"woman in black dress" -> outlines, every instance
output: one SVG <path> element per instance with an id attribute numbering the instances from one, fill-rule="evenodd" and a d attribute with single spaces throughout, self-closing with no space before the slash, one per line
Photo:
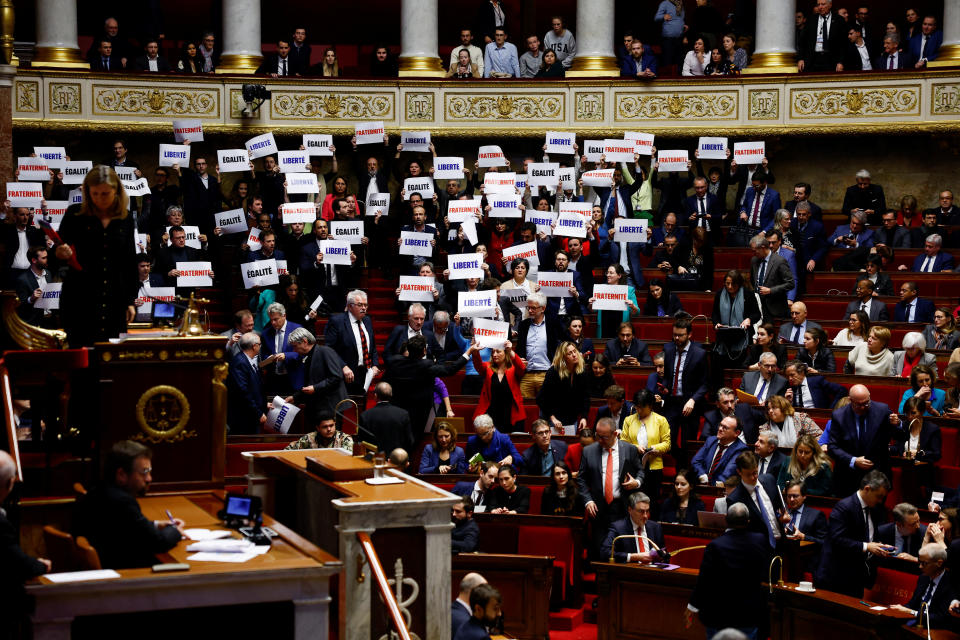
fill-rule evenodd
<path id="1" fill-rule="evenodd" d="M 117 337 L 126 330 L 127 323 L 135 317 L 135 301 L 139 288 L 133 221 L 128 210 L 128 197 L 117 175 L 109 166 L 97 165 L 88 173 L 82 185 L 83 201 L 68 208 L 59 229 L 63 244 L 56 246 L 57 259 L 68 263 L 61 294 L 60 310 L 70 346 L 76 348 Z"/>
<path id="2" fill-rule="evenodd" d="M 688 469 L 683 469 L 678 472 L 674 481 L 674 492 L 662 503 L 660 522 L 698 525 L 698 511 L 706 510 L 703 502 L 696 496 L 695 487 L 698 479 L 693 471 Z"/>
<path id="3" fill-rule="evenodd" d="M 564 433 L 563 427 L 574 427 L 568 434 L 573 435 L 586 426 L 590 407 L 590 375 L 582 355 L 572 342 L 562 342 L 558 347 L 550 368 L 546 373 L 542 387 L 537 397 L 537 403 L 540 408 L 541 417 L 547 420 L 556 433 Z"/>
<path id="4" fill-rule="evenodd" d="M 497 479 L 499 486 L 495 489 L 490 512 L 498 514 L 525 514 L 529 512 L 531 490 L 527 487 L 517 485 L 517 474 L 515 469 L 512 465 L 506 464 L 499 467 Z"/>
<path id="5" fill-rule="evenodd" d="M 590 365 L 589 390 L 590 397 L 595 398 L 603 398 L 605 390 L 610 386 L 616 384 L 608 357 L 603 353 L 597 353 Z"/>
<path id="6" fill-rule="evenodd" d="M 553 468 L 550 484 L 544 489 L 541 500 L 541 515 L 582 516 L 584 512 L 584 506 L 582 498 L 579 494 L 577 485 L 571 475 L 569 466 L 564 461 L 557 461 Z"/>
<path id="7" fill-rule="evenodd" d="M 798 350 L 797 360 L 808 364 L 808 373 L 815 375 L 822 373 L 836 373 L 836 363 L 834 354 L 828 346 L 828 335 L 820 328 L 809 328 L 804 335 L 804 347 Z"/>
<path id="8" fill-rule="evenodd" d="M 658 278 L 653 278 L 649 284 L 647 297 L 644 306 L 643 315 L 663 317 L 668 316 L 673 316 L 678 312 L 683 310 L 682 304 L 677 296 L 673 293 L 669 291 L 665 282 Z"/>

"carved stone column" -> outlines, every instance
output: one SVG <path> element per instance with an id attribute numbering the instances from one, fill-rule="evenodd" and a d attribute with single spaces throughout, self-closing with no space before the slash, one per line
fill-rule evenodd
<path id="1" fill-rule="evenodd" d="M 13 98 L 12 89 L 13 79 L 16 74 L 16 67 L 5 64 L 0 64 L 0 182 L 5 183 L 14 181 L 14 158 L 12 154 L 12 106 Z"/>
<path id="2" fill-rule="evenodd" d="M 399 58 L 399 77 L 443 77 L 445 69 L 438 55 L 438 13 L 437 0 L 403 0 L 401 4 L 401 52 Z"/>
<path id="3" fill-rule="evenodd" d="M 571 67 L 566 73 L 566 77 L 615 77 L 620 74 L 613 48 L 616 33 L 614 17 L 614 0 L 582 0 L 577 3 L 577 53 Z"/>
<path id="4" fill-rule="evenodd" d="M 756 48 L 749 65 L 743 72 L 744 74 L 797 73 L 796 60 L 795 25 L 796 0 L 758 0 L 756 16 Z"/>
<path id="5" fill-rule="evenodd" d="M 943 67 L 960 65 L 960 0 L 944 0 L 943 41 L 937 55 L 937 60 L 926 63 L 928 67 Z"/>
<path id="6" fill-rule="evenodd" d="M 261 20 L 259 0 L 222 0 L 223 42 L 219 65 L 216 69 L 216 73 L 253 74 L 263 61 L 261 49 Z"/>
<path id="7" fill-rule="evenodd" d="M 89 64 L 84 58 L 78 46 L 77 16 L 77 0 L 36 0 L 36 17 L 37 41 L 32 66 L 40 68 L 89 68 Z"/>

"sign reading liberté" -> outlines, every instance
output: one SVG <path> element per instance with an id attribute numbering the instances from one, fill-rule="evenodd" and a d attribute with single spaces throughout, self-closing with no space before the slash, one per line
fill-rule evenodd
<path id="1" fill-rule="evenodd" d="M 399 255 L 428 256 L 432 256 L 433 252 L 433 246 L 431 243 L 434 239 L 434 234 L 414 231 L 401 231 L 401 243 L 399 251 Z"/>
<path id="2" fill-rule="evenodd" d="M 480 291 L 462 291 L 458 292 L 458 311 L 461 317 L 493 317 L 498 304 L 497 297 L 497 293 L 495 289 Z"/>
<path id="3" fill-rule="evenodd" d="M 647 233 L 648 227 L 648 221 L 645 219 L 615 218 L 615 225 L 614 242 L 635 242 L 644 243 L 648 242 L 648 237 Z"/>
<path id="4" fill-rule="evenodd" d="M 452 254 L 448 256 L 448 260 L 449 274 L 448 279 L 453 280 L 475 278 L 479 279 L 484 277 L 484 273 L 482 267 L 484 260 L 484 255 L 480 253 L 472 254 Z"/>

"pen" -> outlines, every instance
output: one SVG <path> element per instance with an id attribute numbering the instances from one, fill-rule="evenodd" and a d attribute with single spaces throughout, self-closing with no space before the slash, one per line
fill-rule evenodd
<path id="1" fill-rule="evenodd" d="M 867 606 L 871 606 L 870 604 L 862 600 L 860 600 L 860 604 Z"/>
<path id="2" fill-rule="evenodd" d="M 166 515 L 167 515 L 169 519 L 171 524 L 176 524 L 176 522 L 170 510 L 168 508 L 166 511 Z"/>

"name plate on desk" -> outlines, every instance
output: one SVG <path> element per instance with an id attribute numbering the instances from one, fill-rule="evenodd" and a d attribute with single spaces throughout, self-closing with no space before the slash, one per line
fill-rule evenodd
<path id="1" fill-rule="evenodd" d="M 319 449 L 312 452 L 306 461 L 307 470 L 329 481 L 336 482 L 363 480 L 374 477 L 374 468 L 372 463 L 338 449 Z"/>

